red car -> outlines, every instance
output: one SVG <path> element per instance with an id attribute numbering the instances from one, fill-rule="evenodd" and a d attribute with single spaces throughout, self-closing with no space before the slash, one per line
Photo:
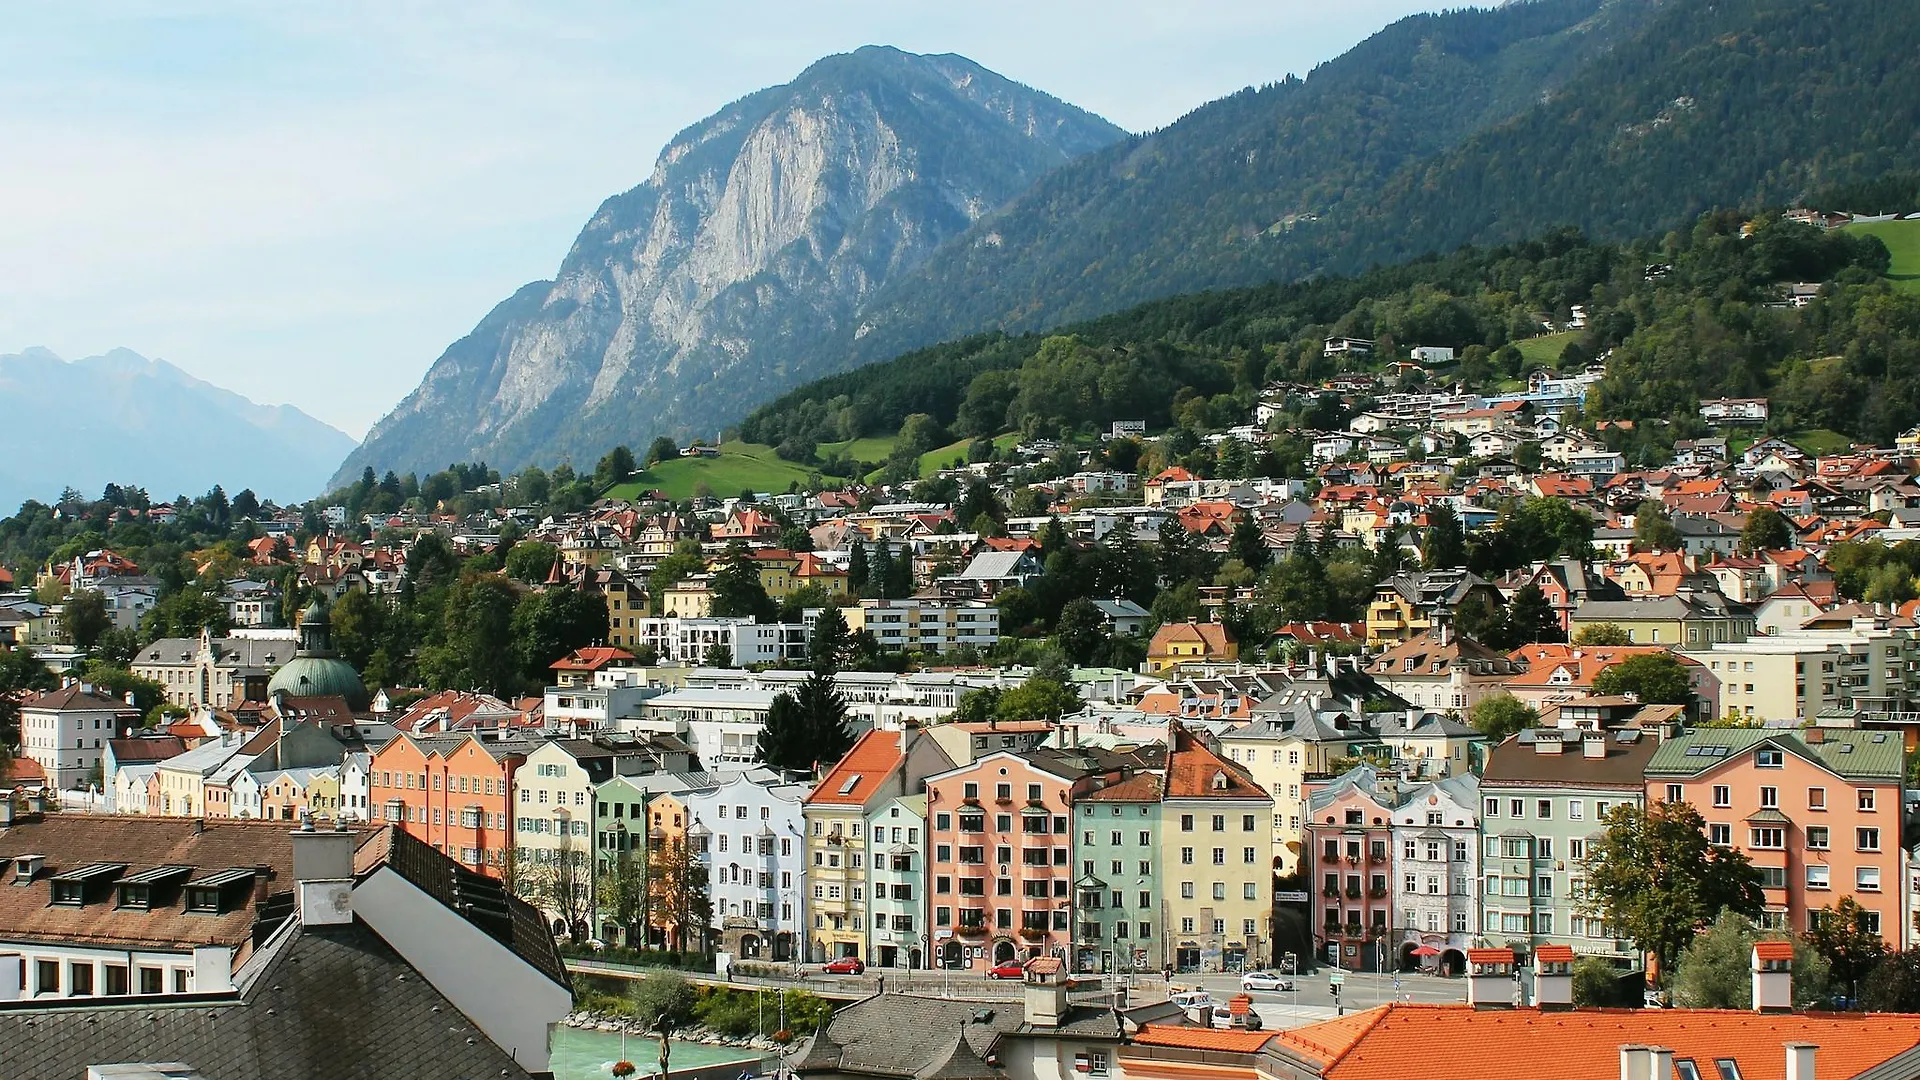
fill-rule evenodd
<path id="1" fill-rule="evenodd" d="M 863 961 L 857 957 L 848 956 L 834 959 L 823 965 L 823 972 L 827 974 L 840 975 L 859 975 L 864 973 L 865 965 Z"/>
<path id="2" fill-rule="evenodd" d="M 1010 961 L 997 964 L 987 972 L 988 979 L 1022 979 L 1024 975 L 1024 968 L 1022 964 Z"/>

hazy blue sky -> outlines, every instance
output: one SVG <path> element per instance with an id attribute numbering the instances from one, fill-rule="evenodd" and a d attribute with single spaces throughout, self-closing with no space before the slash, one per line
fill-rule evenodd
<path id="1" fill-rule="evenodd" d="M 265 402 L 290 402 L 357 436 L 412 388 L 435 357 L 518 285 L 550 275 L 596 204 L 644 179 L 671 134 L 748 91 L 786 81 L 820 56 L 873 43 L 961 55 L 1137 130 L 1151 129 L 1234 89 L 1308 71 L 1404 13 L 1447 6 L 1432 0 L 1164 0 L 901 2 L 586 3 L 562 0 L 505 3 L 63 2 L 8 6 L 0 58 L 0 353 L 43 344 L 71 359 L 123 345 Z"/>

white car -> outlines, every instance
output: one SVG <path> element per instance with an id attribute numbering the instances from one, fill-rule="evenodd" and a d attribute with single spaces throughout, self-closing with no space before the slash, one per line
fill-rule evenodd
<path id="1" fill-rule="evenodd" d="M 1242 975 L 1240 985 L 1243 990 L 1282 991 L 1290 991 L 1294 989 L 1293 981 L 1287 977 L 1271 971 L 1252 971 Z"/>

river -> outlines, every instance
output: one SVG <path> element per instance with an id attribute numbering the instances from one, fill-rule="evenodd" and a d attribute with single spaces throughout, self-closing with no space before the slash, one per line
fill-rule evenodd
<path id="1" fill-rule="evenodd" d="M 563 1027 L 556 1029 L 552 1043 L 551 1067 L 556 1080 L 599 1080 L 610 1076 L 610 1065 L 623 1057 L 622 1036 L 618 1033 Z M 755 1050 L 675 1041 L 670 1065 L 676 1071 L 734 1061 L 751 1062 L 763 1055 Z M 639 1036 L 626 1036 L 623 1058 L 639 1066 L 638 1079 L 654 1074 L 657 1058 L 657 1045 L 653 1039 Z"/>

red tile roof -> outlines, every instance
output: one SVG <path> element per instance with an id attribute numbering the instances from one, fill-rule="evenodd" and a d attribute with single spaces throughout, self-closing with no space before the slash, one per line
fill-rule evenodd
<path id="1" fill-rule="evenodd" d="M 613 647 L 587 647 L 578 649 L 549 666 L 555 671 L 580 671 L 593 672 L 620 662 L 634 662 L 636 658 L 625 650 Z"/>
<path id="2" fill-rule="evenodd" d="M 1786 1080 L 1784 1043 L 1803 1041 L 1819 1045 L 1817 1072 L 1830 1080 L 1854 1077 L 1920 1044 L 1920 1014 L 1767 1014 L 1730 1010 L 1641 1010 L 1585 1009 L 1547 1013 L 1536 1009 L 1478 1010 L 1458 1005 L 1394 1004 L 1336 1020 L 1274 1034 L 1274 1048 L 1306 1061 L 1327 1080 L 1403 1080 L 1413 1062 L 1428 1080 L 1466 1080 L 1483 1076 L 1492 1062 L 1520 1075 L 1551 1075 L 1556 1080 L 1618 1080 L 1622 1044 L 1656 1045 L 1673 1049 L 1676 1059 L 1693 1059 L 1707 1076 L 1716 1058 L 1735 1058 L 1743 1080 Z"/>
<path id="3" fill-rule="evenodd" d="M 901 761 L 900 732 L 870 730 L 831 768 L 804 801 L 805 805 L 862 806 L 880 789 Z"/>
<path id="4" fill-rule="evenodd" d="M 1780 940 L 1767 940 L 1754 943 L 1754 953 L 1757 958 L 1763 960 L 1784 960 L 1790 962 L 1793 958 L 1793 946 L 1790 941 Z"/>

